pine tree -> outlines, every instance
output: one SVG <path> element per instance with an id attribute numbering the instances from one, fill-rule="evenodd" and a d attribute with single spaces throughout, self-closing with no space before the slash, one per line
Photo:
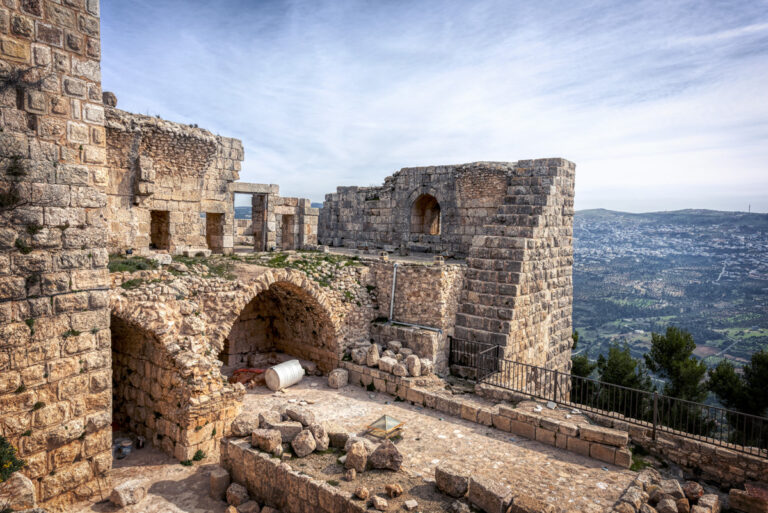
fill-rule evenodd
<path id="1" fill-rule="evenodd" d="M 701 402 L 706 398 L 707 389 L 703 382 L 707 369 L 705 364 L 693 356 L 696 346 L 691 333 L 673 326 L 669 326 L 664 334 L 652 333 L 652 346 L 648 354 L 644 355 L 646 365 L 648 369 L 664 379 L 665 383 L 663 391 L 665 395 L 695 402 Z"/>

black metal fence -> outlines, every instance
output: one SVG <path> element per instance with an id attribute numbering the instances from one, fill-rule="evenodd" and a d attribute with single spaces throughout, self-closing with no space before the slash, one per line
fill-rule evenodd
<path id="1" fill-rule="evenodd" d="M 450 364 L 474 368 L 477 381 L 562 405 L 575 408 L 649 428 L 655 440 L 657 432 L 667 432 L 683 437 L 705 442 L 768 459 L 768 419 L 701 403 L 688 401 L 651 392 L 616 385 L 502 358 L 501 346 L 452 339 L 450 347 Z"/>

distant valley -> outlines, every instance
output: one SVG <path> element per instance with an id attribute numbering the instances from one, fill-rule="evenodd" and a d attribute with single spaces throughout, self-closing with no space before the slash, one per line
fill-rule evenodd
<path id="1" fill-rule="evenodd" d="M 695 210 L 633 214 L 597 209 L 576 212 L 574 224 L 575 249 L 574 268 L 574 326 L 580 333 L 578 352 L 585 351 L 592 359 L 605 352 L 611 343 L 628 344 L 637 357 L 650 347 L 651 331 L 661 332 L 671 323 L 692 333 L 697 344 L 696 354 L 712 366 L 725 357 L 738 365 L 747 362 L 752 353 L 768 346 L 768 214 L 756 214 Z"/>

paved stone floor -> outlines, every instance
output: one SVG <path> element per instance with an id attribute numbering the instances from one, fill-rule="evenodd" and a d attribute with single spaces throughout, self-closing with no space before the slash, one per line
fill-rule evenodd
<path id="1" fill-rule="evenodd" d="M 402 402 L 395 402 L 393 397 L 350 386 L 336 391 L 327 387 L 327 378 L 311 377 L 277 394 L 261 387 L 248 391 L 244 401 L 244 411 L 258 411 L 275 408 L 284 403 L 306 401 L 318 420 L 335 421 L 352 432 L 362 433 L 367 425 L 385 413 L 405 422 L 403 438 L 397 445 L 404 454 L 404 470 L 432 482 L 435 468 L 441 461 L 450 462 L 470 469 L 473 474 L 501 481 L 516 493 L 526 493 L 551 503 L 562 512 L 598 513 L 608 511 L 630 482 L 634 473 L 543 444 Z M 122 509 L 125 513 L 224 513 L 226 503 L 208 497 L 208 472 L 219 456 L 213 453 L 203 462 L 187 468 L 155 449 L 147 447 L 122 460 L 116 460 L 112 472 L 113 485 L 136 478 L 150 481 L 148 497 L 139 504 Z M 119 510 L 107 502 L 81 506 L 73 510 L 77 512 L 113 512 Z"/>
<path id="2" fill-rule="evenodd" d="M 245 411 L 259 411 L 276 407 L 286 402 L 306 401 L 318 420 L 333 420 L 354 433 L 362 433 L 366 426 L 385 413 L 406 423 L 403 438 L 398 446 L 404 455 L 404 469 L 427 480 L 433 480 L 435 467 L 444 460 L 470 469 L 473 474 L 501 481 L 516 493 L 526 493 L 555 505 L 561 512 L 607 512 L 634 477 L 634 472 L 609 465 L 543 444 L 449 416 L 433 410 L 419 408 L 404 402 L 395 402 L 393 397 L 350 386 L 336 391 L 327 387 L 325 378 L 305 378 L 302 382 L 279 393 L 273 393 L 265 388 L 257 388 L 249 391 L 245 398 Z"/>

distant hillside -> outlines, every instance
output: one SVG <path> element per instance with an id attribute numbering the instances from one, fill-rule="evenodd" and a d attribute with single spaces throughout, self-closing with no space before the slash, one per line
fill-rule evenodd
<path id="1" fill-rule="evenodd" d="M 668 211 L 641 213 L 631 213 L 601 209 L 576 210 L 575 218 L 587 221 L 601 221 L 619 220 L 625 223 L 635 224 L 648 223 L 658 223 L 701 226 L 705 225 L 740 226 L 745 226 L 760 230 L 768 229 L 768 214 L 756 213 L 720 211 L 701 209 L 688 209 L 673 211 Z"/>
<path id="2" fill-rule="evenodd" d="M 235 206 L 235 219 L 251 219 L 251 206 Z M 322 208 L 322 203 L 311 203 L 312 208 Z"/>

